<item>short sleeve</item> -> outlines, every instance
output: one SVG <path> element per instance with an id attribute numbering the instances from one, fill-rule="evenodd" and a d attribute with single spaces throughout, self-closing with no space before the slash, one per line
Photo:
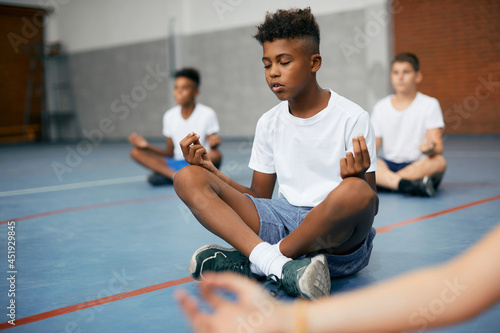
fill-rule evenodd
<path id="1" fill-rule="evenodd" d="M 354 124 L 353 123 L 352 129 L 346 139 L 346 145 L 347 151 L 353 152 L 352 139 L 356 137 L 360 134 L 364 136 L 367 146 L 370 158 L 370 166 L 367 171 L 368 172 L 376 171 L 377 169 L 376 143 L 374 130 L 370 120 L 369 113 L 365 112 L 359 116 Z"/>
<path id="2" fill-rule="evenodd" d="M 257 124 L 251 155 L 249 165 L 250 168 L 256 171 L 268 174 L 272 174 L 276 172 L 274 160 L 274 156 L 272 143 L 271 134 L 268 127 L 269 123 L 268 123 L 261 117 Z"/>
<path id="3" fill-rule="evenodd" d="M 220 129 L 216 113 L 215 112 L 213 109 L 210 109 L 210 112 L 207 120 L 206 131 L 207 131 L 206 134 L 209 135 L 215 134 L 219 132 L 221 130 Z"/>
<path id="4" fill-rule="evenodd" d="M 169 121 L 169 113 L 168 111 L 164 113 L 163 120 L 163 128 L 162 132 L 165 137 L 172 137 L 172 130 L 170 127 L 170 126 L 172 123 L 172 121 Z"/>
<path id="5" fill-rule="evenodd" d="M 429 107 L 427 111 L 426 124 L 426 126 L 425 124 L 427 130 L 437 128 L 443 128 L 444 130 L 445 124 L 443 118 L 442 111 L 439 103 L 437 99 L 433 98 L 432 98 L 429 104 Z"/>

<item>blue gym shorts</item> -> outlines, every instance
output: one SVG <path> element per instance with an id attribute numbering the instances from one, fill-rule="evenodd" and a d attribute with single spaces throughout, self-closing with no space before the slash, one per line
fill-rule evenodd
<path id="1" fill-rule="evenodd" d="M 165 160 L 168 166 L 169 167 L 174 170 L 177 171 L 190 164 L 184 160 L 185 159 L 179 160 L 169 157 L 165 157 Z"/>
<path id="2" fill-rule="evenodd" d="M 398 163 L 390 161 L 391 160 L 382 159 L 386 164 L 391 171 L 393 172 L 397 172 L 409 165 L 413 163 L 414 162 L 408 162 Z"/>
<path id="3" fill-rule="evenodd" d="M 302 207 L 291 205 L 285 198 L 273 199 L 254 198 L 250 195 L 246 194 L 254 203 L 260 218 L 260 227 L 259 236 L 262 240 L 271 244 L 276 244 L 297 228 L 308 213 L 313 207 Z M 368 265 L 373 246 L 373 240 L 377 232 L 373 227 L 362 245 L 352 253 L 344 255 L 334 255 L 325 253 L 327 259 L 331 277 L 341 277 L 355 274 Z"/>

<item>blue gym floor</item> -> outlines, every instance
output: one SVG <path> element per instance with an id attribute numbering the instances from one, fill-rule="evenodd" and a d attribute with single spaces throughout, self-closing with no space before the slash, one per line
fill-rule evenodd
<path id="1" fill-rule="evenodd" d="M 185 287 L 190 293 L 197 294 L 197 283 L 188 278 L 188 266 L 192 253 L 199 247 L 208 243 L 226 244 L 200 226 L 176 195 L 172 186 L 150 187 L 145 180 L 148 172 L 129 159 L 129 143 L 104 143 L 92 147 L 84 142 L 66 144 L 20 144 L 0 146 L 0 251 L 2 275 L 0 286 L 1 329 L 9 329 L 13 332 L 135 332 L 190 332 L 189 325 L 173 298 L 174 290 Z M 445 141 L 445 155 L 449 168 L 435 198 L 418 198 L 389 193 L 380 193 L 380 209 L 374 225 L 378 230 L 370 265 L 355 276 L 331 281 L 333 294 L 378 282 L 413 269 L 442 262 L 464 251 L 494 227 L 500 220 L 500 179 L 497 172 L 500 161 L 500 136 L 446 136 Z M 221 148 L 225 154 L 222 169 L 236 181 L 249 185 L 251 173 L 247 166 L 252 140 L 225 140 Z M 485 313 L 463 324 L 434 331 L 441 332 L 500 332 L 500 304 Z M 8 267 L 8 223 L 15 220 L 15 256 L 14 269 Z M 15 299 L 16 326 L 8 325 L 9 301 Z M 15 277 L 15 296 L 9 297 L 10 283 L 7 279 L 13 269 Z M 498 260 L 497 255 L 492 253 L 491 260 Z"/>

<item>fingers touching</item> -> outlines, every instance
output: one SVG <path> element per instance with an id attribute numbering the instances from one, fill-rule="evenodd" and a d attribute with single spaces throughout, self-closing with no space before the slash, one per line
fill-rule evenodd
<path id="1" fill-rule="evenodd" d="M 208 157 L 206 149 L 202 146 L 199 140 L 200 136 L 194 132 L 190 132 L 180 143 L 181 150 L 186 161 L 191 164 L 196 165 L 203 165 L 210 161 L 209 157 Z"/>
<path id="2" fill-rule="evenodd" d="M 130 143 L 139 148 L 143 148 L 147 147 L 148 143 L 142 136 L 134 132 L 134 133 L 131 134 L 128 139 Z"/>

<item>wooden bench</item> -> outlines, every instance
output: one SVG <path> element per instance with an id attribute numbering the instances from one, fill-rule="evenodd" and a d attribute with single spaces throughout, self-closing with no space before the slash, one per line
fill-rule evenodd
<path id="1" fill-rule="evenodd" d="M 37 138 L 37 134 L 40 132 L 41 126 L 40 124 L 35 124 L 33 125 L 26 125 L 16 126 L 0 127 L 0 143 L 24 142 L 29 141 L 33 141 Z"/>

